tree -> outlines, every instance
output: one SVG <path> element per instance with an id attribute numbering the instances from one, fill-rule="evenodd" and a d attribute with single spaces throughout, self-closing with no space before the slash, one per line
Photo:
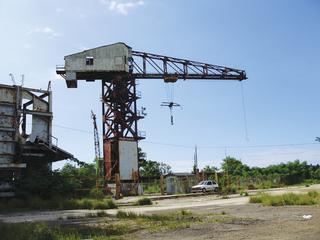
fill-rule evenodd
<path id="1" fill-rule="evenodd" d="M 216 172 L 217 172 L 218 168 L 217 170 L 217 167 L 207 165 L 201 170 L 206 174 L 212 174 Z"/>
<path id="2" fill-rule="evenodd" d="M 158 167 L 160 167 L 160 171 L 161 175 L 165 175 L 171 173 L 171 166 L 162 162 L 160 162 L 160 166 Z"/>
<path id="3" fill-rule="evenodd" d="M 167 174 L 171 172 L 171 166 L 162 162 L 158 162 L 150 160 L 147 160 L 146 155 L 144 152 L 142 152 L 141 148 L 138 148 L 138 156 L 139 172 L 142 177 L 159 177 L 162 175 Z"/>
<path id="4" fill-rule="evenodd" d="M 23 173 L 21 177 L 17 180 L 16 184 L 16 188 L 17 196 L 25 199 L 31 197 L 39 197 L 43 199 L 47 199 L 64 196 L 68 196 L 71 190 L 66 183 L 64 178 L 60 174 L 58 171 L 53 171 L 49 169 L 47 164 L 33 163 L 28 166 Z"/>
<path id="5" fill-rule="evenodd" d="M 229 175 L 232 176 L 243 176 L 248 174 L 246 173 L 250 171 L 250 169 L 247 165 L 243 164 L 240 160 L 238 160 L 235 158 L 229 156 L 224 159 L 223 159 L 222 167 L 223 171 L 228 172 Z"/>
<path id="6" fill-rule="evenodd" d="M 96 177 L 96 173 L 95 164 L 87 164 L 83 166 L 77 167 L 74 166 L 68 163 L 64 165 L 65 166 L 61 169 L 60 173 L 65 179 L 66 180 L 66 184 L 75 190 L 76 189 L 90 189 L 94 186 L 95 186 Z"/>

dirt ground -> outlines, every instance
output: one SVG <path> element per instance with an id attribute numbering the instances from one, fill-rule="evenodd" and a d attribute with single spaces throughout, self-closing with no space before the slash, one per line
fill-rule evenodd
<path id="1" fill-rule="evenodd" d="M 184 229 L 154 233 L 139 233 L 134 236 L 137 239 L 168 239 L 172 240 L 179 239 L 218 239 L 233 240 L 244 239 L 255 240 L 259 239 L 264 240 L 276 239 L 287 240 L 297 239 L 302 240 L 320 240 L 320 206 L 297 206 L 275 207 L 263 207 L 258 204 L 245 204 L 247 205 L 227 206 L 197 209 L 197 213 L 215 213 L 220 214 L 223 212 L 235 218 L 230 221 L 204 224 L 196 224 Z M 309 220 L 302 219 L 305 214 L 311 214 L 312 218 Z"/>
<path id="2" fill-rule="evenodd" d="M 259 240 L 279 239 L 284 240 L 288 239 L 311 240 L 320 240 L 320 205 L 308 206 L 263 207 L 259 204 L 249 204 L 249 197 L 240 197 L 238 194 L 226 199 L 213 195 L 207 195 L 201 196 L 181 198 L 176 198 L 154 201 L 153 206 L 129 206 L 120 208 L 121 211 L 132 212 L 145 215 L 152 214 L 163 214 L 180 211 L 183 209 L 204 216 L 211 214 L 223 215 L 228 216 L 228 221 L 207 222 L 205 221 L 192 223 L 186 227 L 173 230 L 168 229 L 157 232 L 151 232 L 147 229 L 135 230 L 124 236 L 120 237 L 122 239 L 159 239 L 163 240 L 168 239 L 172 240 L 179 239 L 203 239 L 236 240 L 240 239 Z M 37 222 L 42 221 L 50 223 L 56 222 L 69 216 L 77 218 L 97 211 L 91 210 L 71 210 L 67 211 L 43 211 L 0 214 L 0 221 L 11 223 L 20 222 Z M 305 193 L 312 190 L 320 191 L 320 184 L 307 187 L 296 187 L 277 189 L 263 190 L 273 195 L 281 194 L 289 192 L 300 193 Z M 102 218 L 94 218 L 90 219 L 83 218 L 67 222 L 77 225 L 89 224 L 98 225 L 106 220 Z M 104 210 L 108 216 L 115 216 L 119 209 Z M 302 215 L 312 215 L 311 219 L 304 219 Z"/>

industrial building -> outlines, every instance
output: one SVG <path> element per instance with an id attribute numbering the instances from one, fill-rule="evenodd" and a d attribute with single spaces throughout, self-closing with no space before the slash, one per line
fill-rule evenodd
<path id="1" fill-rule="evenodd" d="M 0 84 L 0 196 L 14 196 L 14 184 L 25 169 L 35 164 L 42 164 L 51 167 L 52 162 L 68 159 L 73 159 L 73 155 L 58 147 L 58 139 L 52 135 L 52 120 L 53 116 L 52 109 L 52 93 L 49 87 L 45 90 L 35 89 L 14 85 L 13 86 Z"/>

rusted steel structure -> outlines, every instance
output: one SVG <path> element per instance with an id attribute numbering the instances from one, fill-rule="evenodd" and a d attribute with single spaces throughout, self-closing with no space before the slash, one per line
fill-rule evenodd
<path id="1" fill-rule="evenodd" d="M 143 118 L 137 109 L 136 102 L 139 98 L 136 91 L 136 79 L 162 79 L 166 82 L 175 82 L 179 79 L 188 80 L 196 79 L 207 80 L 236 80 L 241 81 L 247 79 L 245 71 L 237 69 L 187 60 L 136 51 L 133 51 L 130 47 L 123 43 L 115 43 L 117 44 L 108 45 L 65 56 L 65 66 L 57 66 L 57 73 L 64 77 L 68 88 L 76 88 L 78 80 L 94 81 L 98 79 L 102 81 L 103 146 L 104 151 L 105 173 L 106 180 L 114 180 L 114 176 L 119 173 L 121 181 L 128 181 L 133 180 L 129 173 L 138 171 L 137 142 L 143 138 L 139 133 L 137 125 L 137 121 Z"/>
<path id="2" fill-rule="evenodd" d="M 13 86 L 0 84 L 0 196 L 12 195 L 12 189 L 15 181 L 21 172 L 30 165 L 37 163 L 49 165 L 50 163 L 64 159 L 73 158 L 73 155 L 63 150 L 53 143 L 52 139 L 58 140 L 52 134 L 52 92 L 48 90 L 33 89 L 15 85 Z"/>

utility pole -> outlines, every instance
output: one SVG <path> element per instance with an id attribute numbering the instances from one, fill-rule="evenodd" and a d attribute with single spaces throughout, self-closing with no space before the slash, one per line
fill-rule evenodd
<path id="1" fill-rule="evenodd" d="M 198 162 L 197 149 L 197 145 L 195 145 L 194 160 L 193 170 L 194 174 L 197 174 L 199 171 L 198 166 Z"/>

